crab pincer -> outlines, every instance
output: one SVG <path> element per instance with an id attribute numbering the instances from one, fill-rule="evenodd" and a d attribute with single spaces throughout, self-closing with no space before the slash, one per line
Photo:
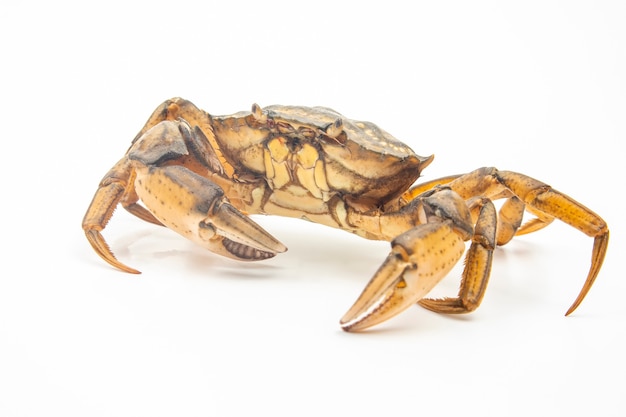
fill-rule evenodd
<path id="1" fill-rule="evenodd" d="M 491 258 L 494 246 L 497 217 L 493 204 L 487 200 L 481 201 L 478 218 L 474 229 L 469 209 L 461 199 L 447 189 L 442 188 L 414 200 L 410 212 L 417 213 L 423 223 L 399 235 L 391 241 L 392 250 L 355 303 L 339 322 L 345 331 L 359 331 L 385 321 L 418 302 L 430 302 L 436 304 L 435 308 L 450 313 L 468 312 L 473 304 L 479 303 L 489 277 Z M 466 268 L 463 275 L 459 297 L 446 299 L 432 300 L 425 297 L 450 271 L 462 257 L 465 251 L 465 241 L 471 238 L 473 242 L 467 255 Z M 465 289 L 478 289 L 470 294 Z M 472 302 L 477 297 L 479 302 Z"/>
<path id="2" fill-rule="evenodd" d="M 287 250 L 283 244 L 228 202 L 222 189 L 214 183 L 182 166 L 173 165 L 158 167 L 141 167 L 136 169 L 137 175 L 135 189 L 141 200 L 149 206 L 159 208 L 155 211 L 155 217 L 164 225 L 185 237 L 218 254 L 239 260 L 249 261 L 267 259 Z"/>
<path id="3" fill-rule="evenodd" d="M 205 136 L 194 134 L 187 123 L 181 120 L 164 120 L 143 133 L 133 144 L 125 157 L 112 168 L 103 179 L 90 207 L 83 220 L 83 228 L 89 241 L 98 254 L 110 264 L 130 273 L 140 272 L 119 262 L 100 233 L 105 227 L 118 203 L 123 205 L 127 210 L 146 221 L 165 226 L 206 248 L 221 255 L 243 261 L 250 261 L 267 259 L 287 250 L 284 245 L 230 203 L 222 188 L 210 179 L 177 162 L 188 160 L 190 154 L 211 151 Z M 191 164 L 196 171 L 218 163 L 210 159 L 213 155 L 209 155 L 203 164 Z M 140 199 L 147 208 L 137 204 Z"/>
<path id="4" fill-rule="evenodd" d="M 135 143 L 128 153 L 128 157 L 134 169 L 135 177 L 134 191 L 142 202 L 151 209 L 152 215 L 164 225 L 187 238 L 216 253 L 240 260 L 257 260 L 271 258 L 277 253 L 286 251 L 286 247 L 266 231 L 236 208 L 230 204 L 222 188 L 210 179 L 195 172 L 183 165 L 170 163 L 187 157 L 203 145 L 207 146 L 205 138 L 196 136 L 185 121 L 176 121 L 163 121 L 144 134 L 142 140 Z"/>

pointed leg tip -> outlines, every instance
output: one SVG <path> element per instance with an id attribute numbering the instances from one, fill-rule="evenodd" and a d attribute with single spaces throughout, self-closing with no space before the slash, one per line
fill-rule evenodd
<path id="1" fill-rule="evenodd" d="M 125 272 L 133 274 L 141 274 L 141 272 L 122 263 L 117 259 L 110 249 L 108 245 L 98 230 L 90 229 L 85 230 L 85 232 L 87 239 L 95 251 L 101 258 L 112 266 Z"/>
<path id="2" fill-rule="evenodd" d="M 576 309 L 578 306 L 576 303 L 569 308 L 565 314 L 565 317 L 567 317 L 571 315 Z"/>
<path id="3" fill-rule="evenodd" d="M 132 274 L 141 274 L 141 271 L 137 270 L 126 265 L 120 262 L 115 258 L 111 259 L 106 258 L 102 258 L 112 266 L 124 272 Z"/>

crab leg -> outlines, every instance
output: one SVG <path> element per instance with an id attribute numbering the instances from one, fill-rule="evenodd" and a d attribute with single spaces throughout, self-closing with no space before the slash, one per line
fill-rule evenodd
<path id="1" fill-rule="evenodd" d="M 162 103 L 153 113 L 149 118 L 142 129 L 133 140 L 131 148 L 139 141 L 144 140 L 143 136 L 155 127 L 165 121 L 183 121 L 188 126 L 194 126 L 194 134 L 200 134 L 203 140 L 207 142 L 210 149 L 211 155 L 202 154 L 202 157 L 208 159 L 203 163 L 210 162 L 213 168 L 222 173 L 232 176 L 233 172 L 233 168 L 226 160 L 222 154 L 216 141 L 211 122 L 211 116 L 187 100 L 177 97 Z M 190 145 L 189 139 L 195 142 L 194 138 L 189 137 L 189 133 L 180 132 L 186 136 L 187 145 Z M 201 147 L 196 147 L 192 145 L 196 151 L 202 152 Z"/>
<path id="2" fill-rule="evenodd" d="M 444 177 L 429 181 L 418 184 L 411 187 L 408 191 L 404 193 L 402 197 L 407 201 L 411 201 L 419 195 L 434 188 L 435 187 L 444 185 L 460 177 L 462 175 L 453 175 Z"/>
<path id="3" fill-rule="evenodd" d="M 123 201 L 128 187 L 128 183 L 131 182 L 132 170 L 127 159 L 123 157 L 107 174 L 101 182 L 83 219 L 82 224 L 83 229 L 89 242 L 98 255 L 109 264 L 126 272 L 138 274 L 139 271 L 124 264 L 118 261 L 103 237 L 100 232 L 105 228 L 113 213 L 117 205 Z M 128 205 L 133 206 L 136 201 L 130 201 Z M 149 217 L 143 219 L 152 217 L 148 212 Z"/>
<path id="4" fill-rule="evenodd" d="M 592 286 L 598 274 L 607 250 L 609 237 L 609 232 L 606 222 L 595 213 L 570 197 L 555 190 L 546 184 L 525 175 L 508 171 L 499 171 L 494 168 L 480 168 L 449 183 L 448 186 L 467 199 L 477 195 L 483 195 L 490 198 L 511 197 L 518 197 L 526 206 L 526 210 L 536 215 L 536 219 L 530 221 L 517 230 L 517 235 L 533 232 L 546 226 L 555 218 L 560 220 L 576 228 L 594 239 L 590 269 L 582 289 L 574 302 L 565 314 L 570 315 L 580 304 Z M 520 222 L 524 210 L 517 210 Z"/>
<path id="5" fill-rule="evenodd" d="M 418 301 L 419 305 L 433 311 L 441 313 L 467 313 L 475 310 L 480 304 L 484 295 L 490 276 L 493 254 L 496 243 L 497 214 L 493 204 L 489 199 L 483 198 L 478 202 L 479 210 L 478 219 L 475 226 L 471 244 L 466 256 L 466 260 L 458 296 L 440 299 L 425 298 Z"/>

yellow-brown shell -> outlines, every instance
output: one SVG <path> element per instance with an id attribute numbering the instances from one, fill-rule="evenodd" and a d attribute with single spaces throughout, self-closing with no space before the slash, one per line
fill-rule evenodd
<path id="1" fill-rule="evenodd" d="M 288 106 L 274 105 L 261 109 L 254 107 L 262 116 L 253 112 L 243 112 L 232 116 L 214 117 L 214 127 L 221 149 L 240 173 L 248 172 L 257 175 L 266 175 L 266 165 L 263 160 L 269 142 L 277 137 L 286 142 L 286 147 L 294 150 L 306 143 L 314 146 L 324 164 L 326 180 L 331 191 L 347 196 L 353 201 L 375 205 L 383 203 L 404 191 L 418 178 L 421 170 L 431 161 L 433 157 L 421 157 L 415 154 L 412 149 L 373 123 L 348 119 L 332 109 L 320 107 Z"/>

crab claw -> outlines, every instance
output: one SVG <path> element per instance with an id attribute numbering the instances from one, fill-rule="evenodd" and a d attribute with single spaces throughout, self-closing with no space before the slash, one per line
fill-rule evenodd
<path id="1" fill-rule="evenodd" d="M 228 202 L 222 189 L 211 181 L 181 166 L 174 165 L 159 167 L 137 167 L 136 192 L 152 213 L 161 223 L 185 237 L 218 254 L 241 260 L 258 260 L 270 258 L 287 249 L 283 244 Z"/>
<path id="2" fill-rule="evenodd" d="M 420 225 L 400 235 L 391 242 L 392 250 L 355 303 L 339 322 L 344 331 L 359 331 L 382 322 L 398 314 L 424 297 L 452 268 L 463 255 L 465 246 L 461 235 L 455 232 L 450 222 Z"/>
<path id="3" fill-rule="evenodd" d="M 269 258 L 287 250 L 285 246 L 257 224 L 230 204 L 220 199 L 210 208 L 208 217 L 198 223 L 198 236 L 201 240 L 201 244 L 216 253 L 240 260 L 260 260 Z"/>

